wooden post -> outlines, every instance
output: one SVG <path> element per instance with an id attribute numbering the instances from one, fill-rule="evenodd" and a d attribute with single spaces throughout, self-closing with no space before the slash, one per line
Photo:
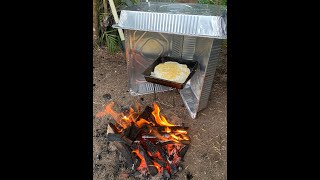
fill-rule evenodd
<path id="1" fill-rule="evenodd" d="M 98 34 L 98 24 L 99 26 L 98 17 L 98 0 L 93 0 L 93 40 L 94 44 L 95 44 L 97 40 L 99 35 Z"/>
<path id="2" fill-rule="evenodd" d="M 115 5 L 113 0 L 109 0 L 109 2 L 111 10 L 112 13 L 115 21 L 117 23 L 119 22 L 119 18 L 117 13 Z M 121 41 L 124 41 L 125 40 L 123 31 L 121 30 L 123 29 L 118 28 L 118 30 Z"/>

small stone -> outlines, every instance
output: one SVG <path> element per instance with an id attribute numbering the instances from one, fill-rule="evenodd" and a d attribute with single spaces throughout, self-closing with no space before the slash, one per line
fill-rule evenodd
<path id="1" fill-rule="evenodd" d="M 142 97 L 139 99 L 142 101 L 144 101 L 144 98 Z"/>
<path id="2" fill-rule="evenodd" d="M 112 152 L 117 150 L 116 146 L 114 146 L 113 142 L 109 142 L 111 143 L 108 145 L 108 151 L 111 151 Z"/>
<path id="3" fill-rule="evenodd" d="M 103 159 L 102 158 L 100 154 L 99 154 L 95 157 L 99 160 Z"/>
<path id="4" fill-rule="evenodd" d="M 124 99 L 125 97 L 126 96 L 121 97 Z"/>
<path id="5" fill-rule="evenodd" d="M 104 74 L 99 74 L 102 76 Z"/>
<path id="6" fill-rule="evenodd" d="M 106 101 L 111 99 L 111 95 L 107 93 L 108 94 L 104 94 L 103 97 Z"/>
<path id="7" fill-rule="evenodd" d="M 92 85 L 95 86 L 95 84 Z"/>
<path id="8" fill-rule="evenodd" d="M 191 180 L 193 177 L 193 175 L 189 172 L 187 172 L 186 176 L 187 180 Z"/>

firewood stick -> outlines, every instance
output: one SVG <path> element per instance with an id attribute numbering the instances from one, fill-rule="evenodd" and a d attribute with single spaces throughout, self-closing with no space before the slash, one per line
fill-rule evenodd
<path id="1" fill-rule="evenodd" d="M 139 148 L 139 152 L 144 158 L 147 165 L 147 168 L 151 175 L 154 176 L 158 173 L 158 171 L 156 167 L 154 165 L 151 159 L 142 146 L 140 144 Z"/>

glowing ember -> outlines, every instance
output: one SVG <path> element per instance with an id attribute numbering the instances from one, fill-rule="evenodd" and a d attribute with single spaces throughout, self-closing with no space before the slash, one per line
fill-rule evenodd
<path id="1" fill-rule="evenodd" d="M 154 161 L 153 162 L 154 166 L 157 168 L 158 172 L 161 172 L 162 167 L 160 166 L 162 165 L 160 165 Z"/>
<path id="2" fill-rule="evenodd" d="M 143 157 L 139 152 L 139 150 L 133 150 L 132 152 L 134 153 L 140 158 L 141 162 L 138 168 L 136 169 L 139 171 L 143 169 L 144 167 L 145 169 L 147 165 L 144 158 Z"/>

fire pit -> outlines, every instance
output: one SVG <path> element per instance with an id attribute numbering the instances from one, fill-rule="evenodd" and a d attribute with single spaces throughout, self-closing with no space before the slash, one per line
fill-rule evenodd
<path id="1" fill-rule="evenodd" d="M 129 83 L 129 92 L 134 96 L 172 90 L 174 88 L 158 84 L 154 84 L 145 80 L 143 73 L 146 69 L 160 57 L 169 57 L 178 58 L 191 61 L 197 61 L 199 65 L 194 74 L 183 87 L 179 92 L 186 107 L 192 118 L 196 118 L 197 113 L 207 107 L 207 105 L 211 91 L 214 77 L 221 47 L 222 39 L 226 39 L 227 35 L 227 12 L 226 7 L 202 4 L 166 3 L 147 2 L 132 6 L 121 11 L 119 23 L 112 27 L 124 29 L 125 39 L 125 52 L 127 64 Z"/>
<path id="2" fill-rule="evenodd" d="M 181 169 L 181 163 L 190 145 L 190 138 L 187 133 L 188 127 L 184 127 L 182 124 L 178 125 L 172 124 L 162 115 L 160 115 L 160 108 L 154 101 L 153 108 L 147 106 L 143 112 L 140 112 L 140 106 L 132 107 L 124 112 L 118 113 L 112 109 L 114 103 L 112 102 L 106 106 L 105 111 L 98 113 L 96 117 L 101 117 L 105 115 L 111 115 L 116 123 L 115 124 L 111 123 L 108 124 L 107 135 L 108 140 L 111 141 L 126 159 L 126 165 L 131 171 L 131 176 L 136 176 L 141 175 L 145 177 L 151 176 L 162 177 L 167 180 Z"/>

